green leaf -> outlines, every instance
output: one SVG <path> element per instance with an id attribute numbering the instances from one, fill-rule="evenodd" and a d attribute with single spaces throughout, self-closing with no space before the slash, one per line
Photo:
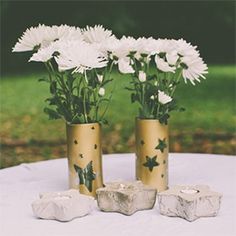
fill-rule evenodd
<path id="1" fill-rule="evenodd" d="M 166 113 L 167 114 L 162 115 L 159 119 L 160 123 L 162 124 L 166 124 L 167 125 L 168 124 L 168 120 L 170 116 L 170 115 Z"/>
<path id="2" fill-rule="evenodd" d="M 131 103 L 135 103 L 133 102 L 138 101 L 138 97 L 137 94 L 133 93 L 131 95 Z"/>
<path id="3" fill-rule="evenodd" d="M 55 94 L 57 91 L 57 85 L 56 81 L 52 81 L 50 85 L 50 92 L 51 94 Z"/>
<path id="4" fill-rule="evenodd" d="M 179 110 L 181 112 L 183 112 L 187 110 L 183 107 L 180 107 Z"/>
<path id="5" fill-rule="evenodd" d="M 125 87 L 126 90 L 131 91 L 135 91 L 135 89 L 133 88 Z"/>
<path id="6" fill-rule="evenodd" d="M 44 107 L 44 112 L 49 115 L 49 119 L 52 120 L 59 119 L 62 117 L 58 114 L 59 113 L 54 110 L 46 107 L 45 109 Z"/>
<path id="7" fill-rule="evenodd" d="M 48 98 L 44 101 L 48 102 L 49 105 L 56 105 L 57 103 L 57 98 L 55 97 L 50 97 L 52 98 Z"/>
<path id="8" fill-rule="evenodd" d="M 108 79 L 110 80 L 106 80 L 101 83 L 102 88 L 104 86 L 110 82 L 114 81 L 112 80 L 114 79 Z"/>
<path id="9" fill-rule="evenodd" d="M 41 77 L 43 78 L 39 78 L 38 81 L 39 82 L 50 82 L 48 77 Z"/>

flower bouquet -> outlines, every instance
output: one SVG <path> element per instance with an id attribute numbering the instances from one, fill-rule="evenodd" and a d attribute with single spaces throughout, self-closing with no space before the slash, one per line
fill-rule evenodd
<path id="1" fill-rule="evenodd" d="M 123 37 L 120 41 L 119 45 L 127 45 L 123 49 L 122 54 L 116 53 L 116 47 L 113 51 L 116 56 L 118 61 L 122 62 L 122 66 L 119 67 L 120 72 L 132 74 L 132 79 L 129 87 L 125 88 L 131 92 L 131 103 L 137 102 L 139 106 L 139 114 L 136 120 L 136 154 L 137 158 L 136 163 L 136 176 L 146 184 L 156 187 L 159 191 L 166 190 L 168 182 L 168 174 L 167 170 L 168 160 L 168 120 L 170 116 L 170 112 L 174 110 L 184 111 L 184 108 L 178 106 L 177 102 L 174 96 L 177 87 L 183 78 L 185 82 L 190 81 L 194 86 L 196 82 L 200 82 L 200 78 L 205 78 L 204 76 L 207 72 L 207 67 L 194 46 L 182 39 L 178 40 L 143 38 L 135 39 L 131 37 Z"/>
<path id="2" fill-rule="evenodd" d="M 112 69 L 115 64 L 121 73 L 132 75 L 130 86 L 126 88 L 131 92 L 131 102 L 139 104 L 139 114 L 136 119 L 136 172 L 137 178 L 161 191 L 167 188 L 168 178 L 167 174 L 168 154 L 168 121 L 171 111 L 176 110 L 183 111 L 185 108 L 179 107 L 174 96 L 176 89 L 183 77 L 185 82 L 190 81 L 193 85 L 201 80 L 207 72 L 207 67 L 194 46 L 182 39 L 178 40 L 143 38 L 124 37 L 117 39 L 110 30 L 106 30 L 101 26 L 89 27 L 82 29 L 65 25 L 51 27 L 43 25 L 26 30 L 13 49 L 13 52 L 34 51 L 29 61 L 43 62 L 48 72 L 48 78 L 41 79 L 49 84 L 51 96 L 46 100 L 50 106 L 44 109 L 51 119 L 63 118 L 67 125 L 67 138 L 70 180 L 70 187 L 79 187 L 81 191 L 87 194 L 95 195 L 96 188 L 102 186 L 100 124 L 107 123 L 105 116 L 111 98 L 112 92 L 106 97 L 106 85 L 112 81 L 111 74 Z"/>
<path id="3" fill-rule="evenodd" d="M 112 81 L 111 74 L 113 63 L 105 46 L 107 41 L 115 38 L 111 31 L 105 29 L 101 26 L 89 27 L 82 29 L 65 25 L 57 26 L 52 26 L 40 25 L 26 30 L 13 49 L 13 52 L 33 51 L 33 54 L 29 61 L 41 62 L 45 65 L 48 75 L 47 77 L 39 80 L 49 83 L 51 97 L 46 99 L 48 106 L 43 110 L 48 114 L 50 119 L 56 119 L 61 118 L 65 120 L 67 131 L 67 146 L 69 165 L 69 179 L 70 187 L 79 188 L 81 192 L 95 196 L 95 189 L 102 186 L 101 142 L 101 123 L 107 123 L 105 116 L 112 94 L 112 90 L 107 97 L 105 86 Z"/>

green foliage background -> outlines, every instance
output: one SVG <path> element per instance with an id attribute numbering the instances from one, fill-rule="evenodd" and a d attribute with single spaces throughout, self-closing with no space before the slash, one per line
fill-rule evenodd
<path id="1" fill-rule="evenodd" d="M 27 65 L 28 54 L 12 54 L 11 49 L 24 30 L 31 26 L 36 26 L 40 23 L 43 24 L 66 24 L 84 27 L 88 25 L 102 24 L 106 27 L 112 29 L 115 34 L 119 37 L 123 35 L 144 36 L 149 36 L 165 38 L 184 38 L 194 44 L 199 46 L 201 54 L 207 63 L 215 63 L 220 64 L 231 63 L 235 63 L 235 1 L 164 1 L 92 1 L 1 1 L 1 73 L 15 73 L 32 70 L 33 71 L 42 69 L 41 65 L 35 64 Z"/>
<path id="2" fill-rule="evenodd" d="M 140 36 L 149 36 L 167 38 L 183 38 L 198 46 L 202 56 L 209 66 L 209 73 L 206 80 L 195 86 L 182 84 L 177 91 L 177 98 L 182 106 L 188 109 L 183 113 L 172 112 L 170 120 L 170 152 L 193 152 L 235 154 L 236 139 L 235 130 L 235 100 L 236 77 L 235 56 L 235 2 L 231 1 L 1 1 L 1 69 L 0 92 L 0 141 L 1 149 L 0 168 L 15 165 L 21 163 L 61 157 L 66 156 L 65 135 L 65 124 L 61 121 L 49 121 L 47 115 L 43 113 L 44 101 L 48 96 L 49 92 L 47 84 L 37 82 L 44 74 L 43 66 L 36 63 L 27 63 L 29 53 L 13 54 L 11 50 L 18 38 L 26 28 L 42 23 L 47 24 L 66 24 L 84 27 L 88 25 L 102 24 L 106 27 L 112 29 L 117 36 L 127 35 Z M 131 107 L 129 92 L 123 88 L 129 84 L 129 76 L 122 76 L 113 72 L 116 83 L 116 89 L 107 118 L 110 125 L 103 128 L 103 153 L 126 152 L 134 152 L 134 119 L 137 113 L 137 108 L 134 103 Z"/>

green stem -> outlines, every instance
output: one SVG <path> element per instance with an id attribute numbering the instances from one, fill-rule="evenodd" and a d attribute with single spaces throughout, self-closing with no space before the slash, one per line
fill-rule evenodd
<path id="1" fill-rule="evenodd" d="M 156 119 L 158 117 L 159 113 L 160 106 L 159 102 L 158 102 L 156 110 Z"/>
<path id="2" fill-rule="evenodd" d="M 86 108 L 86 96 L 87 82 L 88 82 L 86 72 L 86 70 L 84 74 L 85 76 L 84 77 L 85 81 L 84 86 L 83 99 L 83 103 L 84 117 L 85 123 L 88 123 L 88 120 Z"/>
<path id="3" fill-rule="evenodd" d="M 85 123 L 88 123 L 87 113 L 86 108 L 86 100 L 85 87 L 84 89 L 83 98 L 83 102 L 84 116 Z"/>
<path id="4" fill-rule="evenodd" d="M 170 95 L 172 97 L 176 89 L 178 83 L 180 79 L 182 74 L 182 70 L 180 70 L 180 71 L 175 82 L 176 83 L 171 92 Z"/>

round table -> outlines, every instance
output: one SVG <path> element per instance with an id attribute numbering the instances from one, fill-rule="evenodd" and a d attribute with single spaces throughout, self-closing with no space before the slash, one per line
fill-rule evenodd
<path id="1" fill-rule="evenodd" d="M 173 154 L 169 155 L 169 185 L 184 184 L 205 184 L 210 185 L 211 189 L 222 193 L 223 197 L 220 211 L 217 217 L 201 218 L 193 222 L 189 222 L 179 218 L 168 217 L 160 215 L 158 208 L 158 201 L 152 210 L 140 211 L 131 216 L 127 216 L 117 213 L 107 213 L 99 211 L 97 207 L 89 216 L 74 219 L 70 222 L 64 223 L 53 220 L 46 220 L 38 219 L 32 214 L 31 204 L 42 192 L 59 191 L 67 190 L 68 186 L 68 177 L 67 162 L 66 158 L 26 164 L 0 170 L 0 236 L 68 236 L 73 235 L 90 236 L 94 235 L 145 236 L 151 235 L 170 236 L 176 235 L 216 236 L 227 236 L 236 235 L 236 190 L 235 186 L 236 174 L 236 158 L 234 156 L 199 154 Z M 135 180 L 135 154 L 112 154 L 103 156 L 103 162 L 104 182 L 116 180 Z"/>

